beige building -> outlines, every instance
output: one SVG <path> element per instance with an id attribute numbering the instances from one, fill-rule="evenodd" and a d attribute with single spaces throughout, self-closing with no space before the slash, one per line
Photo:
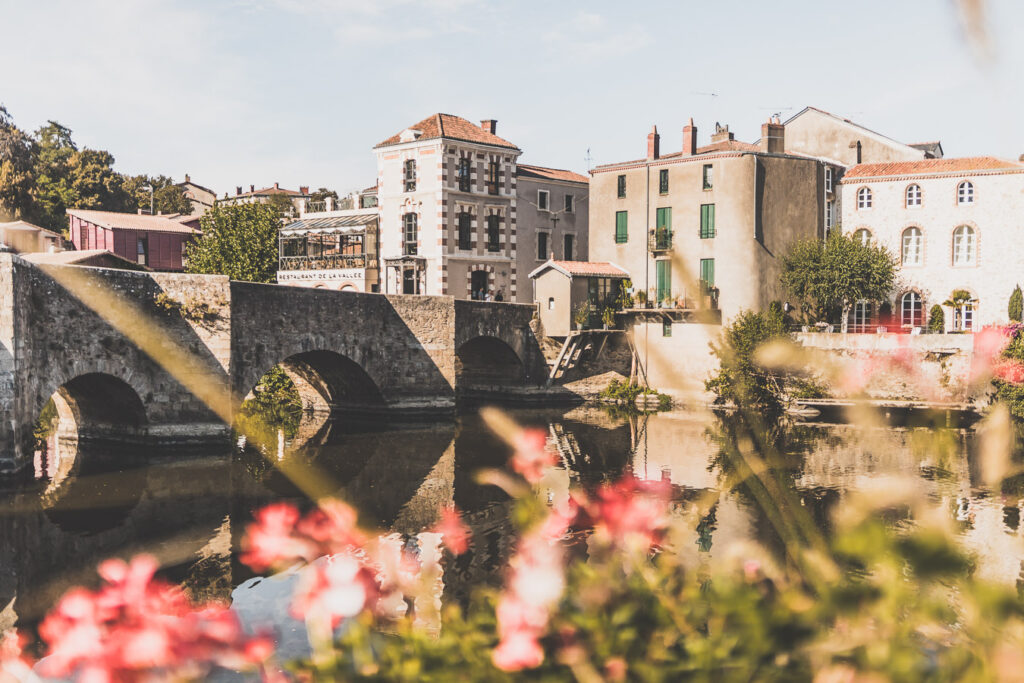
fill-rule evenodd
<path id="1" fill-rule="evenodd" d="M 529 277 L 533 284 L 534 295 L 538 308 L 538 315 L 545 335 L 551 337 L 566 337 L 575 326 L 574 315 L 585 304 L 591 313 L 599 315 L 606 306 L 616 307 L 615 301 L 620 292 L 620 283 L 628 277 L 628 273 L 614 263 L 598 263 L 582 261 L 549 260 L 530 273 Z"/>
<path id="2" fill-rule="evenodd" d="M 279 183 L 275 182 L 273 186 L 257 190 L 254 185 L 250 185 L 250 190 L 244 193 L 242 186 L 237 186 L 235 195 L 229 197 L 226 192 L 223 198 L 216 200 L 222 205 L 232 205 L 250 203 L 269 203 L 277 197 L 285 198 L 292 208 L 289 217 L 296 217 L 305 207 L 306 202 L 310 199 L 309 186 L 303 186 L 297 191 L 280 188 Z"/>
<path id="3" fill-rule="evenodd" d="M 946 331 L 972 330 L 988 324 L 1007 322 L 1007 302 L 1015 286 L 1024 284 L 1024 253 L 1019 240 L 1024 231 L 1024 163 L 988 157 L 972 157 L 856 165 L 847 171 L 841 185 L 843 200 L 843 231 L 865 241 L 869 239 L 890 248 L 900 264 L 892 305 L 893 320 L 878 321 L 877 312 L 870 302 L 859 302 L 852 314 L 854 330 L 873 331 L 878 323 L 909 329 L 926 325 L 929 309 L 950 299 L 954 290 L 966 290 L 971 297 L 954 307 L 944 306 Z"/>
<path id="4" fill-rule="evenodd" d="M 4 223 L 0 221 L 0 241 L 9 246 L 19 253 L 57 252 L 64 250 L 64 238 L 60 234 L 21 220 Z"/>
<path id="5" fill-rule="evenodd" d="M 190 203 L 192 207 L 191 216 L 200 217 L 208 211 L 213 206 L 217 199 L 216 194 L 213 190 L 197 184 L 191 181 L 189 174 L 185 174 L 184 182 L 177 184 L 182 190 L 184 196 Z"/>
<path id="6" fill-rule="evenodd" d="M 588 257 L 588 208 L 589 178 L 571 171 L 523 164 L 518 164 L 516 169 L 517 215 L 517 273 L 529 273 L 548 260 L 571 261 L 586 261 Z M 529 278 L 518 283 L 516 301 L 527 303 L 534 302 L 533 279 Z"/>

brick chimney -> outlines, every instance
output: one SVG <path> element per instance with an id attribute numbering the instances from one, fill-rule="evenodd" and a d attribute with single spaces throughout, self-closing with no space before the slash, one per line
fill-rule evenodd
<path id="1" fill-rule="evenodd" d="M 660 155 L 660 137 L 655 124 L 647 137 L 647 160 L 659 159 Z"/>
<path id="2" fill-rule="evenodd" d="M 250 192 L 255 192 L 254 184 L 253 186 L 251 183 L 250 188 Z"/>
<path id="3" fill-rule="evenodd" d="M 309 194 L 309 187 L 307 186 L 300 186 L 299 190 L 300 194 L 307 195 Z"/>
<path id="4" fill-rule="evenodd" d="M 697 129 L 691 117 L 683 129 L 682 152 L 683 156 L 691 156 L 696 154 L 697 146 Z"/>
<path id="5" fill-rule="evenodd" d="M 780 154 L 784 152 L 784 127 L 780 120 L 778 115 L 770 117 L 768 122 L 762 124 L 762 128 L 760 144 L 760 148 L 762 152 Z"/>
<path id="6" fill-rule="evenodd" d="M 242 187 L 240 186 L 236 186 L 236 195 L 241 195 L 242 191 Z"/>
<path id="7" fill-rule="evenodd" d="M 185 178 L 184 182 L 186 183 L 190 183 L 190 178 L 189 174 L 186 173 L 184 177 Z"/>
<path id="8" fill-rule="evenodd" d="M 734 134 L 729 131 L 728 125 L 721 126 L 717 121 L 715 124 L 715 131 L 711 137 L 711 142 L 715 143 L 723 141 L 729 141 L 734 139 Z"/>
<path id="9" fill-rule="evenodd" d="M 481 120 L 480 124 L 482 129 L 491 134 L 496 134 L 497 120 L 491 119 L 484 119 L 486 120 Z"/>
<path id="10" fill-rule="evenodd" d="M 280 189 L 279 187 L 279 183 L 277 182 L 274 183 L 274 188 L 275 190 Z"/>

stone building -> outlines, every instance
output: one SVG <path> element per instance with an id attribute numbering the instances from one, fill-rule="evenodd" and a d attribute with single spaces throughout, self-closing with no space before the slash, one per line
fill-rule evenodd
<path id="1" fill-rule="evenodd" d="M 588 204 L 589 180 L 586 176 L 566 170 L 519 164 L 516 169 L 517 215 L 517 273 L 527 274 L 549 260 L 564 261 L 586 261 L 588 257 Z M 524 278 L 517 286 L 517 301 L 527 303 L 534 302 L 533 278 Z"/>
<path id="2" fill-rule="evenodd" d="M 984 325 L 1007 321 L 1007 302 L 1016 284 L 1024 285 L 1024 251 L 1020 246 L 1020 235 L 1024 233 L 1024 163 L 988 157 L 970 157 L 853 165 L 840 183 L 843 200 L 843 231 L 863 240 L 872 240 L 891 249 L 899 264 L 896 290 L 891 303 L 893 319 L 885 322 L 907 330 L 925 325 L 930 307 L 952 300 L 953 290 L 966 290 L 970 297 L 954 306 L 944 306 L 946 331 L 972 330 Z M 877 312 L 871 302 L 859 302 L 852 313 L 852 329 L 868 331 L 876 328 Z"/>
<path id="3" fill-rule="evenodd" d="M 191 216 L 200 217 L 208 211 L 213 206 L 217 199 L 216 194 L 213 190 L 197 184 L 191 181 L 189 174 L 185 174 L 184 182 L 177 184 L 177 187 L 181 188 L 184 196 L 190 203 L 192 207 Z"/>
<path id="4" fill-rule="evenodd" d="M 378 165 L 377 193 L 380 218 L 380 250 L 382 261 L 382 292 L 391 293 L 443 294 L 461 298 L 478 298 L 490 295 L 505 301 L 532 302 L 532 288 L 526 275 L 553 254 L 563 258 L 568 247 L 572 259 L 587 257 L 587 177 L 564 170 L 516 164 L 522 150 L 497 135 L 497 122 L 491 118 L 476 125 L 461 117 L 437 113 L 386 139 L 375 147 Z"/>
<path id="5" fill-rule="evenodd" d="M 281 188 L 276 181 L 273 186 L 257 190 L 254 185 L 250 185 L 250 190 L 244 193 L 242 186 L 237 186 L 235 195 L 229 197 L 227 193 L 218 202 L 224 205 L 232 205 L 248 203 L 269 203 L 273 201 L 282 201 L 275 198 L 284 198 L 292 207 L 287 217 L 293 217 L 298 216 L 305 206 L 305 204 L 311 197 L 308 186 L 301 186 L 298 191 Z"/>

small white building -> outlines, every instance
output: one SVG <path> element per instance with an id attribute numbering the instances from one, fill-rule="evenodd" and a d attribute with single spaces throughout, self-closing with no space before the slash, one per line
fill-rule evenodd
<path id="1" fill-rule="evenodd" d="M 899 263 L 896 289 L 892 299 L 892 323 L 906 330 L 926 325 L 930 307 L 950 300 L 955 290 L 966 290 L 970 298 L 956 307 L 944 306 L 946 331 L 971 331 L 986 325 L 1008 321 L 1007 302 L 1016 285 L 1024 285 L 1024 249 L 1020 243 L 1024 230 L 1024 163 L 989 157 L 970 157 L 860 164 L 848 169 L 841 182 L 842 231 L 863 240 L 872 240 L 890 249 Z M 853 329 L 873 329 L 877 314 L 872 304 L 861 301 L 853 312 Z"/>

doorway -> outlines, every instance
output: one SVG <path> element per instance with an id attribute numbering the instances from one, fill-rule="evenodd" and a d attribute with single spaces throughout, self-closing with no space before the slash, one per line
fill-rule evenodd
<path id="1" fill-rule="evenodd" d="M 484 300 L 488 291 L 489 277 L 489 272 L 482 270 L 471 272 L 471 299 L 480 300 Z"/>

